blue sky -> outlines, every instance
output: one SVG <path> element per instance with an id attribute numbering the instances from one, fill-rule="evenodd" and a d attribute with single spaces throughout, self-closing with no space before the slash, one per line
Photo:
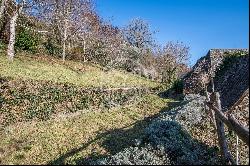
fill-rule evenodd
<path id="1" fill-rule="evenodd" d="M 163 45 L 168 41 L 182 41 L 191 48 L 191 66 L 195 63 L 197 59 L 203 56 L 212 48 L 248 48 L 249 42 L 249 0 L 96 0 L 96 7 L 99 14 L 106 20 L 110 20 L 115 25 L 121 27 L 125 25 L 133 18 L 141 18 L 147 21 L 151 25 L 151 29 L 159 31 L 155 36 L 156 40 Z"/>

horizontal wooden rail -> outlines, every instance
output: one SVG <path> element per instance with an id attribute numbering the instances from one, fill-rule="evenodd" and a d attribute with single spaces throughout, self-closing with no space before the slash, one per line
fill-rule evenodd
<path id="1" fill-rule="evenodd" d="M 222 111 L 221 111 L 211 103 L 209 102 L 207 102 L 206 105 L 211 109 L 215 111 L 215 113 L 222 122 L 224 123 L 236 133 L 243 141 L 244 142 L 249 146 L 249 129 L 248 129 L 245 127 L 239 124 L 239 123 L 233 116 L 229 115 L 228 116 L 227 118 Z"/>
<path id="2" fill-rule="evenodd" d="M 244 92 L 241 96 L 237 102 L 235 102 L 235 103 L 230 109 L 225 111 L 225 114 L 229 115 L 231 113 L 235 110 L 238 105 L 240 105 L 240 104 L 245 98 L 245 97 L 249 95 L 249 87 L 248 89 L 244 91 Z"/>

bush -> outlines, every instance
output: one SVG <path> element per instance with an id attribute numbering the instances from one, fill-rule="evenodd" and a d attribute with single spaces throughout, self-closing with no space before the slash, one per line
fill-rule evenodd
<path id="1" fill-rule="evenodd" d="M 17 35 L 15 46 L 18 50 L 19 49 L 27 51 L 34 52 L 32 53 L 36 52 L 38 44 L 39 44 L 39 37 L 35 34 L 34 34 L 28 30 L 24 29 L 21 29 L 19 33 Z"/>
<path id="2" fill-rule="evenodd" d="M 180 94 L 184 93 L 183 92 L 184 86 L 183 80 L 178 79 L 175 81 L 174 82 L 172 87 L 175 92 L 175 93 Z"/>
<path id="3" fill-rule="evenodd" d="M 46 42 L 43 44 L 46 49 L 48 54 L 54 56 L 54 55 L 58 55 L 61 54 L 62 51 L 61 51 L 60 47 L 55 44 L 57 42 L 55 42 L 50 38 L 48 38 L 47 42 Z"/>

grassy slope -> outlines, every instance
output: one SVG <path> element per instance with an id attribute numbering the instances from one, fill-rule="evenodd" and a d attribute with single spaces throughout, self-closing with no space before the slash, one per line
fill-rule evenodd
<path id="1" fill-rule="evenodd" d="M 146 87 L 157 87 L 159 84 L 144 78 L 128 73 L 121 71 L 113 70 L 106 72 L 102 70 L 96 65 L 87 64 L 83 64 L 71 61 L 66 61 L 64 65 L 60 60 L 56 59 L 51 59 L 33 58 L 25 56 L 19 54 L 15 58 L 13 63 L 9 63 L 5 55 L 0 52 L 0 76 L 7 76 L 15 78 L 29 79 L 40 80 L 48 80 L 56 82 L 65 83 L 70 83 L 86 87 L 137 87 L 141 86 Z"/>
<path id="2" fill-rule="evenodd" d="M 139 138 L 143 133 L 143 127 L 144 129 L 149 122 L 144 118 L 149 117 L 157 114 L 164 109 L 168 109 L 166 104 L 171 100 L 159 98 L 157 95 L 149 95 L 144 97 L 135 104 L 114 108 L 108 111 L 103 112 L 97 111 L 92 111 L 82 114 L 71 114 L 71 116 L 63 117 L 58 117 L 49 121 L 37 122 L 36 121 L 23 123 L 5 128 L 4 131 L 0 131 L 0 164 L 47 164 L 45 163 L 58 164 L 67 163 L 74 164 L 81 163 L 88 158 L 94 158 L 109 154 L 113 154 L 120 151 L 124 148 L 130 146 L 135 138 Z"/>
<path id="3" fill-rule="evenodd" d="M 139 138 L 143 133 L 143 128 L 149 123 L 145 118 L 157 115 L 162 109 L 166 109 L 166 105 L 170 100 L 161 98 L 156 95 L 147 95 L 132 104 L 118 107 L 103 111 L 99 110 L 90 110 L 84 113 L 79 112 L 55 117 L 47 121 L 40 121 L 22 122 L 6 127 L 0 131 L 0 164 L 40 164 L 53 163 L 51 164 L 69 163 L 73 164 L 82 162 L 88 158 L 95 158 L 104 155 L 113 154 L 126 147 L 131 146 L 135 138 Z M 18 55 L 12 64 L 8 62 L 6 56 L 0 53 L 0 76 L 5 76 L 15 78 L 41 80 L 48 80 L 56 82 L 69 83 L 85 87 L 137 87 L 141 86 L 146 87 L 156 87 L 158 84 L 149 80 L 127 73 L 120 71 L 110 71 L 106 72 L 96 65 L 76 63 L 78 62 L 68 61 L 64 64 L 59 60 L 51 58 L 43 58 Z"/>

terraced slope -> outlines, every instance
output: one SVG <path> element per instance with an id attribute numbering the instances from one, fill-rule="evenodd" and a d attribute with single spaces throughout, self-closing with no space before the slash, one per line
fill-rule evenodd
<path id="1" fill-rule="evenodd" d="M 114 154 L 134 144 L 134 139 L 142 136 L 144 132 L 143 130 L 148 124 L 151 118 L 155 116 L 160 112 L 168 109 L 168 103 L 173 102 L 173 101 L 167 99 L 163 99 L 155 95 L 146 95 L 136 102 L 125 106 L 121 106 L 107 110 L 94 110 L 90 109 L 85 112 L 80 112 L 63 114 L 46 121 L 38 121 L 34 120 L 29 122 L 22 122 L 6 127 L 0 131 L 0 164 L 77 164 L 86 163 L 88 158 L 92 160 L 111 154 Z"/>
<path id="2" fill-rule="evenodd" d="M 145 128 L 150 120 L 160 112 L 168 108 L 168 103 L 173 101 L 167 99 L 163 99 L 156 95 L 148 94 L 147 89 L 156 88 L 159 84 L 149 80 L 121 71 L 114 70 L 110 71 L 106 71 L 99 66 L 91 64 L 83 64 L 71 61 L 67 61 L 63 63 L 59 60 L 47 57 L 45 58 L 33 57 L 19 54 L 15 59 L 13 63 L 9 63 L 5 55 L 1 54 L 0 61 L 0 164 L 71 164 L 84 163 L 87 158 L 93 159 L 97 156 L 105 156 L 110 154 L 114 154 L 124 148 L 133 144 L 133 140 L 143 134 L 142 128 Z"/>
<path id="3" fill-rule="evenodd" d="M 30 56 L 19 54 L 15 58 L 13 63 L 9 63 L 5 55 L 0 52 L 0 76 L 16 78 L 21 78 L 25 80 L 29 79 L 36 80 L 44 80 L 51 81 L 59 83 L 68 83 L 84 87 L 111 87 L 116 88 L 127 87 L 156 87 L 160 84 L 157 83 L 132 74 L 121 71 L 114 70 L 108 71 L 104 71 L 100 66 L 91 64 L 84 64 L 76 62 L 71 61 L 67 61 L 63 64 L 61 60 L 56 59 L 52 58 L 41 58 L 34 56 Z"/>

